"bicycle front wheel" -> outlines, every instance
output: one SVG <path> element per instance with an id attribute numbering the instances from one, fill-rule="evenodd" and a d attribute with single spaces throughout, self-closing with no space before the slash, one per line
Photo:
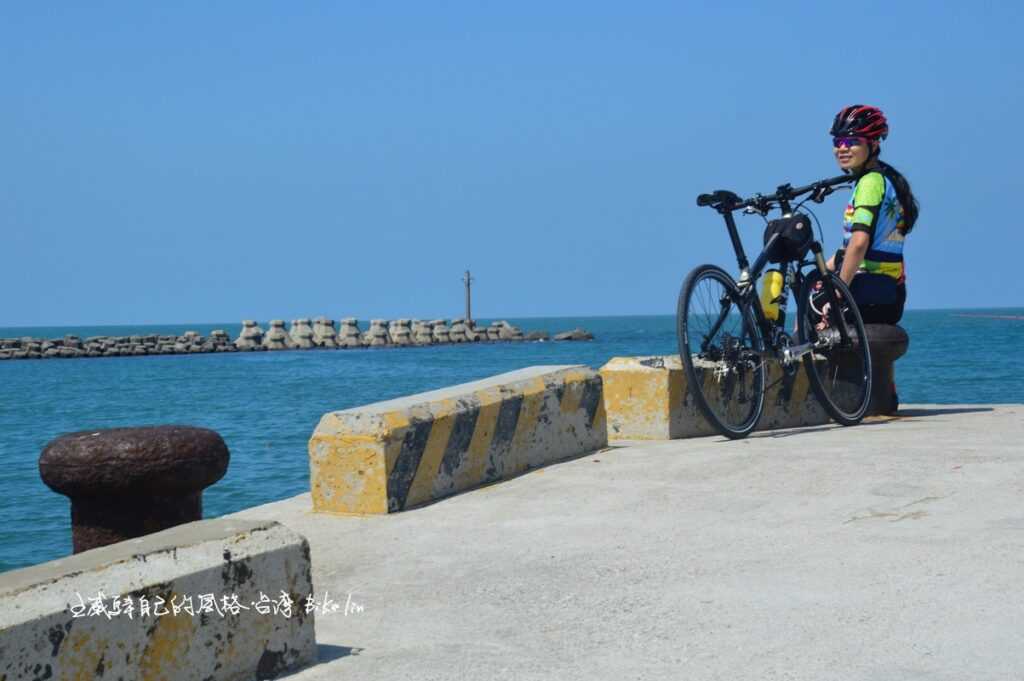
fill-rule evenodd
<path id="1" fill-rule="evenodd" d="M 798 305 L 798 343 L 814 343 L 813 351 L 804 356 L 803 360 L 812 390 L 826 411 L 837 422 L 846 426 L 858 424 L 866 413 L 870 402 L 872 374 L 870 351 L 861 315 L 847 285 L 833 272 L 829 272 L 828 281 L 837 295 L 838 309 L 833 305 L 824 278 L 815 270 L 804 279 Z"/>
<path id="2" fill-rule="evenodd" d="M 756 428 L 764 407 L 765 377 L 762 340 L 750 306 L 742 298 L 735 282 L 727 272 L 713 265 L 702 265 L 691 272 L 683 283 L 677 306 L 677 333 L 680 357 L 686 373 L 688 388 L 700 410 L 712 426 L 725 436 L 734 439 L 743 438 Z"/>

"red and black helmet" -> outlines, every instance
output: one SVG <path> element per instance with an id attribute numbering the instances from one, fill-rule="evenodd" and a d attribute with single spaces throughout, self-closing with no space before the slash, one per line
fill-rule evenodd
<path id="1" fill-rule="evenodd" d="M 867 138 L 871 140 L 878 140 L 887 138 L 889 130 L 886 118 L 880 109 L 870 106 L 857 104 L 845 107 L 835 116 L 830 132 L 833 137 L 854 136 Z"/>

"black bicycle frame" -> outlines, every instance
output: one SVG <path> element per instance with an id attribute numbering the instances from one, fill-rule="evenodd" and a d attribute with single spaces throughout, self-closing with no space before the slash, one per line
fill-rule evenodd
<path id="1" fill-rule="evenodd" d="M 776 354 L 779 349 L 775 343 L 774 324 L 764 313 L 760 299 L 756 294 L 756 283 L 768 263 L 770 251 L 775 239 L 779 238 L 778 234 L 773 235 L 751 266 L 745 253 L 732 212 L 728 210 L 719 210 L 725 220 L 741 274 L 739 284 L 741 297 L 737 304 L 749 303 L 755 311 L 755 321 L 759 328 L 766 347 Z M 824 288 L 833 310 L 839 310 L 839 300 L 835 289 L 828 275 L 829 271 L 823 257 L 821 244 L 814 239 L 809 246 L 814 258 L 810 261 L 802 261 L 796 265 L 797 276 L 791 288 L 799 308 L 799 293 L 803 277 L 801 267 L 814 264 L 821 275 Z M 721 313 L 702 344 L 702 350 L 706 351 L 706 345 L 709 339 L 715 336 L 728 315 L 728 305 L 723 301 Z M 850 335 L 843 315 L 839 315 L 838 328 L 842 344 L 846 347 L 850 342 Z M 779 206 L 784 212 L 788 212 L 788 202 L 782 201 Z M 788 272 L 791 262 L 782 263 L 782 272 Z"/>
<path id="2" fill-rule="evenodd" d="M 756 283 L 769 259 L 768 252 L 778 235 L 773 235 L 751 267 L 744 250 L 733 215 L 733 210 L 750 209 L 765 216 L 773 206 L 780 209 L 784 217 L 793 213 L 790 202 L 800 196 L 810 193 L 813 200 L 820 203 L 836 186 L 849 182 L 852 178 L 846 174 L 797 188 L 787 184 L 779 185 L 775 194 L 764 196 L 759 194 L 745 200 L 731 192 L 722 189 L 710 194 L 702 194 L 697 197 L 697 206 L 711 206 L 723 216 L 740 270 L 739 286 L 741 293 L 737 304 L 750 303 L 754 309 L 757 324 L 768 347 L 777 354 L 773 324 L 765 315 L 756 292 Z M 820 273 L 827 300 L 834 310 L 840 310 L 838 295 L 831 281 L 819 241 L 812 240 L 810 250 L 813 254 L 813 260 L 799 262 L 796 266 L 797 274 L 793 283 L 794 294 L 798 299 L 803 277 L 802 267 L 814 264 Z M 702 350 L 707 350 L 708 339 L 716 335 L 728 313 L 728 301 L 723 300 L 721 314 L 702 344 Z M 844 316 L 840 313 L 838 327 L 842 345 L 849 346 L 851 340 Z M 790 263 L 784 263 L 784 270 L 788 271 Z"/>

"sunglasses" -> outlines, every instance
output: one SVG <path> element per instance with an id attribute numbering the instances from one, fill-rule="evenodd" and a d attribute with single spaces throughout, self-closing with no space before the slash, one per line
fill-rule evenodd
<path id="1" fill-rule="evenodd" d="M 855 146 L 866 145 L 867 141 L 866 138 L 860 137 L 834 137 L 833 142 L 835 149 L 844 146 L 851 148 Z"/>

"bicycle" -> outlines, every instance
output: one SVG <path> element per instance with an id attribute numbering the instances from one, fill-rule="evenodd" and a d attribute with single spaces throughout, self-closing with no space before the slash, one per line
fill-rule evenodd
<path id="1" fill-rule="evenodd" d="M 774 193 L 743 199 L 726 189 L 698 196 L 697 206 L 714 208 L 725 220 L 740 271 L 738 282 L 721 267 L 705 263 L 691 271 L 682 285 L 677 308 L 677 329 L 679 350 L 691 393 L 704 416 L 720 433 L 732 439 L 744 438 L 755 429 L 764 411 L 765 394 L 777 381 L 794 376 L 802 360 L 812 391 L 831 418 L 845 426 L 859 424 L 867 410 L 871 393 L 871 357 L 861 315 L 846 284 L 836 273 L 827 269 L 820 241 L 814 239 L 809 215 L 799 210 L 809 199 L 820 203 L 840 185 L 853 182 L 849 176 L 839 176 L 797 188 L 783 183 Z M 733 214 L 739 210 L 766 218 L 765 246 L 752 265 L 747 260 Z M 782 292 L 769 305 L 779 304 L 774 320 L 766 313 L 756 285 L 770 262 L 778 264 L 783 283 Z M 788 292 L 797 298 L 796 340 L 784 329 Z M 780 363 L 783 377 L 766 386 L 766 363 Z M 766 215 L 777 207 L 783 218 L 768 222 Z M 792 209 L 791 203 L 803 195 L 810 195 Z"/>

